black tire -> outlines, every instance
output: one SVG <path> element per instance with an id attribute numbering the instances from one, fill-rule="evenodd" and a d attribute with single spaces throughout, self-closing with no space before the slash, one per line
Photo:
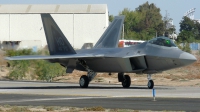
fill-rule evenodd
<path id="1" fill-rule="evenodd" d="M 149 80 L 147 85 L 149 89 L 153 89 L 154 88 L 154 84 L 153 80 Z"/>
<path id="2" fill-rule="evenodd" d="M 79 83 L 80 87 L 83 88 L 87 88 L 89 84 L 89 80 L 87 76 L 86 75 L 82 75 L 80 78 Z"/>
<path id="3" fill-rule="evenodd" d="M 122 86 L 125 88 L 129 88 L 131 84 L 131 79 L 129 75 L 124 75 L 124 80 L 122 82 Z"/>

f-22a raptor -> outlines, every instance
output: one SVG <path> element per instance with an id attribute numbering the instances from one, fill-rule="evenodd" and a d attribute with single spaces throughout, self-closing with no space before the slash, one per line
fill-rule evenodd
<path id="1" fill-rule="evenodd" d="M 66 68 L 66 73 L 72 73 L 74 69 L 82 71 L 87 71 L 87 75 L 81 75 L 79 83 L 81 88 L 87 88 L 90 82 L 96 76 L 98 72 L 118 73 L 118 81 L 121 82 L 123 87 L 126 88 L 130 87 L 131 83 L 131 79 L 129 75 L 124 75 L 124 73 L 138 73 L 147 74 L 148 81 L 147 85 L 150 90 L 154 87 L 154 83 L 151 77 L 152 74 L 175 68 L 185 66 L 191 64 L 197 60 L 193 55 L 183 51 L 178 48 L 173 41 L 166 37 L 158 37 L 143 43 L 130 47 L 122 48 L 118 48 L 118 44 L 121 34 L 122 27 L 124 20 L 125 16 L 116 16 L 113 21 L 105 31 L 92 49 L 81 49 L 75 51 L 58 26 L 50 14 L 41 14 L 42 21 L 50 54 L 49 56 L 24 56 L 6 57 L 7 60 L 29 60 L 42 59 L 47 60 L 54 63 L 58 63 Z"/>

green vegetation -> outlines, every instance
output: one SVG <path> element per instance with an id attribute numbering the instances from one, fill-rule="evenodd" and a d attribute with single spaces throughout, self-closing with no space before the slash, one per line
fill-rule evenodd
<path id="1" fill-rule="evenodd" d="M 23 79 L 21 78 L 25 77 L 26 73 L 29 69 L 30 61 L 24 60 L 20 61 L 10 61 L 8 62 L 9 66 L 11 69 L 12 70 L 9 75 L 9 78 L 12 79 L 16 80 L 17 79 Z M 31 49 L 25 49 L 21 50 L 17 50 L 19 51 L 11 50 L 7 50 L 6 52 L 6 56 L 12 56 L 25 55 L 29 55 L 33 54 Z"/>
<path id="2" fill-rule="evenodd" d="M 173 18 L 168 18 L 167 13 L 165 17 L 163 17 L 160 13 L 160 8 L 158 7 L 153 3 L 150 4 L 147 2 L 138 7 L 134 10 L 129 10 L 128 8 L 124 8 L 120 13 L 119 11 L 119 15 L 125 15 L 124 27 L 125 39 L 142 40 L 149 40 L 157 36 L 163 36 L 163 35 L 167 37 L 169 36 L 169 34 L 175 33 L 176 30 L 174 25 L 169 26 L 169 24 L 168 24 L 172 19 Z M 184 15 L 182 19 L 180 22 L 180 32 L 178 35 L 178 40 L 177 38 L 178 43 L 181 43 L 188 42 L 185 44 L 195 42 L 200 42 L 200 23 L 196 20 L 192 20 L 189 18 L 185 16 Z M 109 15 L 109 21 L 111 22 L 113 19 L 113 15 Z"/>
<path id="3" fill-rule="evenodd" d="M 183 47 L 182 50 L 186 52 L 191 53 L 191 50 L 188 42 L 185 42 Z"/>
<path id="4" fill-rule="evenodd" d="M 65 73 L 65 69 L 61 66 L 59 65 L 61 64 L 55 63 L 51 63 L 44 60 L 40 60 L 38 61 L 37 59 L 36 63 L 36 67 L 35 65 L 36 70 L 36 74 L 37 74 L 39 80 L 46 80 L 47 82 L 51 82 L 55 77 L 63 75 Z"/>
<path id="5" fill-rule="evenodd" d="M 128 8 L 124 8 L 120 13 L 119 11 L 119 15 L 125 15 L 124 28 L 125 39 L 142 40 L 149 40 L 157 36 L 164 36 L 168 37 L 170 33 L 171 34 L 175 33 L 176 30 L 174 25 L 169 26 L 169 24 L 168 24 L 172 19 L 173 18 L 168 18 L 167 13 L 165 17 L 163 17 L 160 13 L 160 8 L 159 8 L 153 3 L 150 4 L 147 2 L 138 7 L 134 10 L 129 10 Z M 187 52 L 191 52 L 191 50 L 189 46 L 189 43 L 196 42 L 200 42 L 200 23 L 196 20 L 192 20 L 189 18 L 185 16 L 184 15 L 182 19 L 180 22 L 180 32 L 178 36 L 177 43 L 178 46 L 180 43 L 184 43 L 182 47 L 179 46 L 181 49 Z M 109 15 L 109 21 L 111 22 L 113 19 L 113 15 Z"/>
<path id="6" fill-rule="evenodd" d="M 178 41 L 181 42 L 182 42 L 186 41 L 190 43 L 195 42 L 200 42 L 200 23 L 198 22 L 196 21 L 198 20 L 192 20 L 189 18 L 185 16 L 184 16 L 180 22 L 179 25 L 180 23 L 180 32 L 178 37 Z"/>
<path id="7" fill-rule="evenodd" d="M 109 15 L 109 22 L 112 22 L 114 20 L 114 16 L 113 15 Z"/>
<path id="8" fill-rule="evenodd" d="M 43 60 L 21 60 L 19 61 L 9 61 L 8 63 L 10 70 L 10 72 L 8 78 L 13 79 L 11 80 L 16 80 L 25 79 L 27 75 L 31 75 L 32 78 L 35 78 L 39 80 L 44 80 L 50 82 L 54 79 L 53 78 L 64 74 L 65 72 L 65 68 L 61 66 L 57 63 L 51 63 L 47 61 Z M 41 54 L 45 54 L 48 52 L 44 51 L 40 51 L 36 53 L 32 52 L 32 50 L 28 49 L 25 49 L 21 50 L 15 50 L 17 51 L 11 50 L 7 50 L 6 52 L 6 56 L 11 56 L 28 55 Z"/>
<path id="9" fill-rule="evenodd" d="M 125 37 L 126 39 L 143 40 L 148 40 L 155 37 L 157 33 L 157 36 L 161 36 L 164 34 L 165 30 L 164 24 L 165 24 L 160 13 L 160 8 L 156 7 L 156 6 L 154 3 L 150 4 L 147 2 L 137 7 L 134 11 L 126 8 L 119 13 L 119 15 L 125 15 L 125 19 L 124 23 L 125 29 Z"/>
<path id="10" fill-rule="evenodd" d="M 175 43 L 179 48 L 180 49 L 186 52 L 191 53 L 191 49 L 189 43 L 186 41 L 185 40 L 182 44 L 182 45 L 181 47 L 179 42 L 175 42 Z"/>

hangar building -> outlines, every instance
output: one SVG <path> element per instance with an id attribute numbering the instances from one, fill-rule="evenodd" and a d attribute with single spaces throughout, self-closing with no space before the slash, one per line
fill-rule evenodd
<path id="1" fill-rule="evenodd" d="M 44 31 L 40 15 L 40 13 L 50 13 L 66 37 L 74 48 L 79 50 L 82 46 L 89 47 L 93 46 L 96 43 L 108 26 L 109 22 L 108 17 L 108 10 L 106 4 L 74 4 L 46 5 L 42 4 L 22 5 L 15 4 L 9 5 L 3 4 L 5 5 L 0 5 L 0 49 L 16 49 L 31 48 L 35 50 L 43 48 L 47 45 Z"/>

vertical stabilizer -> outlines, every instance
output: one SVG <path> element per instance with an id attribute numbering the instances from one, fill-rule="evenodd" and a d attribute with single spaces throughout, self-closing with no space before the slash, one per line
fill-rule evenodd
<path id="1" fill-rule="evenodd" d="M 125 16 L 116 16 L 113 21 L 106 30 L 98 41 L 94 47 L 95 48 L 114 48 L 118 47 L 119 40 L 121 36 L 121 33 L 124 20 Z"/>
<path id="2" fill-rule="evenodd" d="M 53 19 L 50 14 L 41 14 L 42 21 L 46 37 L 46 39 L 47 41 L 50 54 L 51 55 L 61 55 L 72 54 L 76 54 L 75 50 L 72 47 L 69 42 L 60 29 Z"/>

